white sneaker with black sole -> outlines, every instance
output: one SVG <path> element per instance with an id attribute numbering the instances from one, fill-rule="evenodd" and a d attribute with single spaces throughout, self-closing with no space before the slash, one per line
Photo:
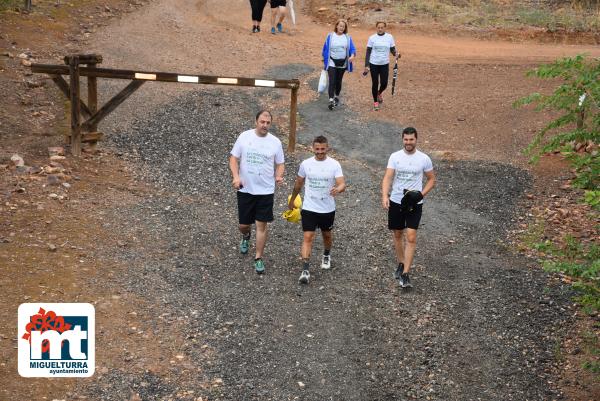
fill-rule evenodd
<path id="1" fill-rule="evenodd" d="M 331 267 L 331 256 L 329 255 L 323 255 L 322 258 L 321 268 L 324 269 L 330 269 Z"/>
<path id="2" fill-rule="evenodd" d="M 301 274 L 299 279 L 299 283 L 304 284 L 308 284 L 310 279 L 310 274 L 308 270 L 303 270 Z"/>

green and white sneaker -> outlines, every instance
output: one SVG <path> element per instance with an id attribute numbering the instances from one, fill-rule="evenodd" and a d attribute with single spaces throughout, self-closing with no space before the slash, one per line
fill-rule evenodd
<path id="1" fill-rule="evenodd" d="M 242 238 L 239 248 L 241 254 L 247 254 L 249 250 L 250 246 L 250 241 L 251 240 Z"/>
<path id="2" fill-rule="evenodd" d="M 256 259 L 254 262 L 254 264 L 255 270 L 257 274 L 263 274 L 265 270 L 265 265 L 262 259 Z"/>

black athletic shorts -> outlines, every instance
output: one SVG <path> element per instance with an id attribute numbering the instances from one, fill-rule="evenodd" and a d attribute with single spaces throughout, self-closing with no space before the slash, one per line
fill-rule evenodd
<path id="1" fill-rule="evenodd" d="M 271 8 L 284 7 L 286 6 L 286 0 L 271 0 L 270 5 L 271 3 Z"/>
<path id="2" fill-rule="evenodd" d="M 388 228 L 391 230 L 402 230 L 406 228 L 418 229 L 422 214 L 422 204 L 417 204 L 411 213 L 403 210 L 402 211 L 401 205 L 390 200 L 390 206 L 388 210 Z"/>
<path id="3" fill-rule="evenodd" d="M 303 231 L 316 231 L 317 226 L 322 231 L 328 231 L 332 230 L 334 222 L 335 216 L 335 211 L 328 213 L 319 213 L 311 211 L 305 210 L 301 210 L 302 226 Z"/>
<path id="4" fill-rule="evenodd" d="M 268 222 L 274 221 L 273 214 L 274 194 L 260 195 L 254 195 L 238 191 L 237 194 L 238 210 L 239 224 L 249 225 L 255 223 L 255 221 Z"/>

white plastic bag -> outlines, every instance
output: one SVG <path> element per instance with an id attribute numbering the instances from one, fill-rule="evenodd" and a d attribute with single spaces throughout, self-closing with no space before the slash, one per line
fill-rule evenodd
<path id="1" fill-rule="evenodd" d="M 328 86 L 328 75 L 326 70 L 322 70 L 321 73 L 318 85 L 318 93 L 322 93 L 326 91 Z"/>

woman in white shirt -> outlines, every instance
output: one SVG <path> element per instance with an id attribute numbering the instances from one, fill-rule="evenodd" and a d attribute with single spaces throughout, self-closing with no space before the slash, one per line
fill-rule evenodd
<path id="1" fill-rule="evenodd" d="M 322 54 L 324 65 L 324 69 L 328 71 L 328 75 L 329 81 L 328 85 L 329 103 L 328 107 L 330 111 L 339 104 L 339 97 L 341 90 L 343 76 L 346 70 L 351 73 L 353 69 L 352 63 L 356 55 L 356 50 L 352 39 L 348 33 L 348 23 L 344 20 L 339 18 L 334 27 L 334 31 L 328 34 L 323 47 Z"/>
<path id="2" fill-rule="evenodd" d="M 382 94 L 387 87 L 389 76 L 389 56 L 390 52 L 394 56 L 396 61 L 400 55 L 396 50 L 393 36 L 385 31 L 387 23 L 380 21 L 376 23 L 377 33 L 370 36 L 368 40 L 365 62 L 365 69 L 363 74 L 366 75 L 370 70 L 372 82 L 372 94 L 374 103 L 373 107 L 375 111 L 379 110 L 380 105 L 383 101 Z"/>

